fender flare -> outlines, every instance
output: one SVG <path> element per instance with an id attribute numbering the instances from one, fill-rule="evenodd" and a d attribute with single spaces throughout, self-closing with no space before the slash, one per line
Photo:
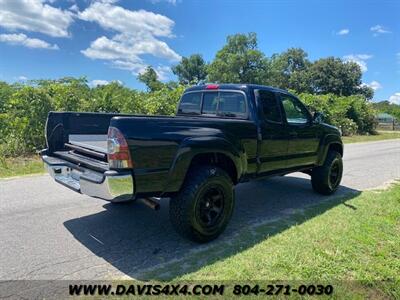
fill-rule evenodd
<path id="1" fill-rule="evenodd" d="M 319 166 L 323 164 L 326 158 L 328 151 L 329 148 L 333 145 L 337 145 L 337 147 L 340 147 L 342 156 L 343 156 L 343 143 L 341 139 L 338 135 L 332 134 L 327 134 L 321 142 L 320 146 L 320 150 L 318 154 L 317 165 L 319 165 Z"/>
<path id="2" fill-rule="evenodd" d="M 231 159 L 236 169 L 237 179 L 238 181 L 246 168 L 247 162 L 244 151 L 238 150 L 234 145 L 223 138 L 219 137 L 199 137 L 195 138 L 188 138 L 183 141 L 178 149 L 168 173 L 168 180 L 162 192 L 175 192 L 180 190 L 193 159 L 200 154 L 222 154 Z"/>

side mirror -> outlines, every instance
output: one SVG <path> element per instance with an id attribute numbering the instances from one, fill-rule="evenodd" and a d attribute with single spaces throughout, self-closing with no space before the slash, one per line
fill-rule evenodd
<path id="1" fill-rule="evenodd" d="M 323 122 L 324 120 L 324 114 L 320 112 L 315 112 L 313 116 L 313 123 L 319 124 Z"/>

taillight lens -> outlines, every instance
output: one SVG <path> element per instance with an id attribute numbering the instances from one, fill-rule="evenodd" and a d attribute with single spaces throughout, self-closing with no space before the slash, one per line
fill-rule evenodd
<path id="1" fill-rule="evenodd" d="M 125 138 L 122 134 L 117 128 L 113 127 L 109 127 L 108 133 L 107 146 L 107 150 L 108 161 L 110 168 L 133 168 L 133 163 L 130 154 L 128 145 Z"/>

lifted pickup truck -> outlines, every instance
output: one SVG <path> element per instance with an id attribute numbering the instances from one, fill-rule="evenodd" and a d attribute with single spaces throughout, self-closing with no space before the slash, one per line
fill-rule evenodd
<path id="1" fill-rule="evenodd" d="M 234 207 L 234 185 L 253 178 L 287 174 L 298 170 L 311 175 L 312 188 L 317 192 L 326 195 L 333 193 L 339 186 L 343 170 L 342 158 L 343 148 L 340 131 L 334 127 L 323 123 L 320 114 L 311 115 L 307 108 L 293 95 L 283 90 L 264 86 L 247 84 L 212 84 L 190 87 L 183 93 L 176 116 L 144 116 L 98 113 L 60 112 L 49 112 L 46 129 L 47 149 L 42 150 L 41 155 L 50 174 L 59 183 L 77 192 L 115 202 L 131 201 L 141 199 L 150 206 L 157 206 L 157 197 L 170 197 L 169 209 L 171 222 L 179 234 L 196 242 L 207 242 L 221 234 L 230 220 Z"/>

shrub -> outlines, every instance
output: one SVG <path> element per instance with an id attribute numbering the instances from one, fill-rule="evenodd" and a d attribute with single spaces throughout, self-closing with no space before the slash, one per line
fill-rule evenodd
<path id="1" fill-rule="evenodd" d="M 6 126 L 2 128 L 2 135 L 4 135 L 8 150 L 7 152 L 17 155 L 31 153 L 44 146 L 44 128 L 48 112 L 52 110 L 51 99 L 49 95 L 44 90 L 35 88 L 30 86 L 26 86 L 15 92 L 10 98 L 8 106 L 8 111 L 5 118 Z"/>
<path id="2" fill-rule="evenodd" d="M 303 94 L 299 94 L 299 98 L 305 102 L 312 111 L 317 111 L 322 112 L 325 116 L 325 122 L 338 127 L 341 128 L 343 135 L 352 135 L 356 133 L 363 134 L 374 134 L 376 125 L 375 120 L 375 112 L 370 102 L 360 95 L 346 96 L 337 96 L 332 94 L 322 95 Z"/>
<path id="3" fill-rule="evenodd" d="M 61 111 L 86 111 L 157 115 L 174 115 L 180 97 L 185 89 L 183 85 L 164 84 L 159 91 L 145 92 L 130 89 L 116 82 L 111 83 L 107 85 L 90 88 L 85 79 L 64 78 L 59 80 L 43 80 L 33 81 L 27 85 L 16 84 L 10 85 L 6 83 L 0 82 L 0 156 L 10 156 L 30 154 L 45 147 L 44 128 L 48 112 L 52 110 Z M 324 95 L 304 94 L 298 96 L 314 111 L 319 111 L 324 113 L 326 117 L 326 122 L 341 128 L 343 135 L 374 133 L 374 111 L 369 102 L 362 96 L 339 97 L 332 94 Z"/>

